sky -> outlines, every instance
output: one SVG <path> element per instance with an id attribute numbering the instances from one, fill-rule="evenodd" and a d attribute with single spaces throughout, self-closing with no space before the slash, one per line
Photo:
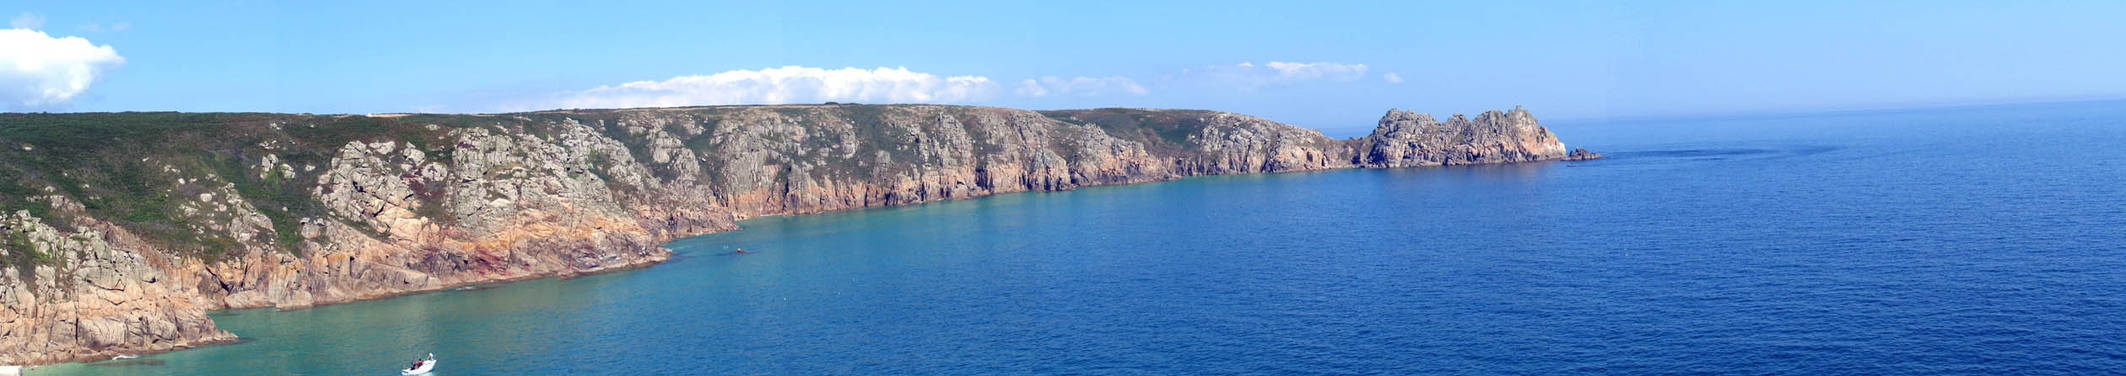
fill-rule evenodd
<path id="1" fill-rule="evenodd" d="M 544 109 L 820 102 L 977 104 L 1036 109 L 1103 107 L 1201 108 L 1245 113 L 1318 129 L 1367 128 L 1390 107 L 1443 114 L 1522 106 L 1549 120 L 1795 112 L 2126 97 L 2126 1 L 1748 1 L 1303 2 L 905 1 L 637 1 L 259 2 L 249 1 L 125 2 L 16 0 L 0 5 L 0 104 L 7 111 L 254 111 L 313 113 L 449 112 L 478 113 Z"/>

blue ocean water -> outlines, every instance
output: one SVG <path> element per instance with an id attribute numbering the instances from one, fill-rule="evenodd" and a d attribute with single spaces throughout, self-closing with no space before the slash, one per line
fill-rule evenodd
<path id="1" fill-rule="evenodd" d="M 255 341 L 149 356 L 160 365 L 46 367 L 32 374 L 389 374 L 420 352 L 440 357 L 439 375 L 576 374 L 1464 374 L 1524 373 L 2083 374 L 2126 371 L 2126 117 L 2126 102 L 2083 102 L 1827 114 L 1549 124 L 1572 146 L 1606 152 L 1612 159 L 1502 166 L 1365 170 L 1197 178 L 1163 183 L 1009 195 L 898 208 L 748 220 L 743 230 L 675 241 L 675 260 L 652 268 L 562 281 L 546 280 L 283 312 L 243 311 L 217 315 L 220 326 Z"/>

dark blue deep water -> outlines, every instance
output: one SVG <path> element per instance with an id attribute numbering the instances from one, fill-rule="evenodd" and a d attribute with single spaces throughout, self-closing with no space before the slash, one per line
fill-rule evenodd
<path id="1" fill-rule="evenodd" d="M 2126 102 L 2073 103 L 1734 118 L 1549 123 L 1567 142 L 1610 154 L 1611 160 L 1480 167 L 1362 170 L 1201 178 L 1154 184 L 1023 194 L 878 210 L 749 220 L 743 230 L 676 241 L 674 261 L 648 269 L 562 281 L 547 280 L 286 312 L 246 311 L 218 315 L 221 326 L 256 341 L 150 356 L 162 365 L 48 367 L 48 374 L 389 374 L 414 354 L 432 351 L 442 359 L 438 375 L 585 374 L 1473 374 L 1513 373 L 2088 374 L 2126 370 Z"/>

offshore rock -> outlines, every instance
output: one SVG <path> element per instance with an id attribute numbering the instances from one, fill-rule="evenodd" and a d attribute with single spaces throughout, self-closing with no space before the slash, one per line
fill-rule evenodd
<path id="1" fill-rule="evenodd" d="M 1579 161 L 1600 159 L 1605 157 L 1601 154 L 1589 151 L 1585 149 L 1575 148 L 1566 156 L 1562 159 L 1569 161 Z"/>

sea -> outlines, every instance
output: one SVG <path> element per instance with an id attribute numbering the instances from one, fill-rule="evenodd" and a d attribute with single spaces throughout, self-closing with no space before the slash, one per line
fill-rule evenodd
<path id="1" fill-rule="evenodd" d="M 2126 372 L 2126 100 L 1796 114 L 1545 122 L 1571 146 L 1602 152 L 1607 160 L 1486 166 L 1347 170 L 1198 178 L 743 221 L 741 230 L 674 240 L 672 261 L 643 269 L 562 280 L 546 279 L 289 311 L 248 310 L 213 313 L 217 323 L 246 341 L 115 361 L 56 365 L 31 370 L 30 375 L 393 375 L 416 357 L 434 353 L 437 375 L 650 374 L 1182 375 L 1205 374 L 2109 374 Z"/>

